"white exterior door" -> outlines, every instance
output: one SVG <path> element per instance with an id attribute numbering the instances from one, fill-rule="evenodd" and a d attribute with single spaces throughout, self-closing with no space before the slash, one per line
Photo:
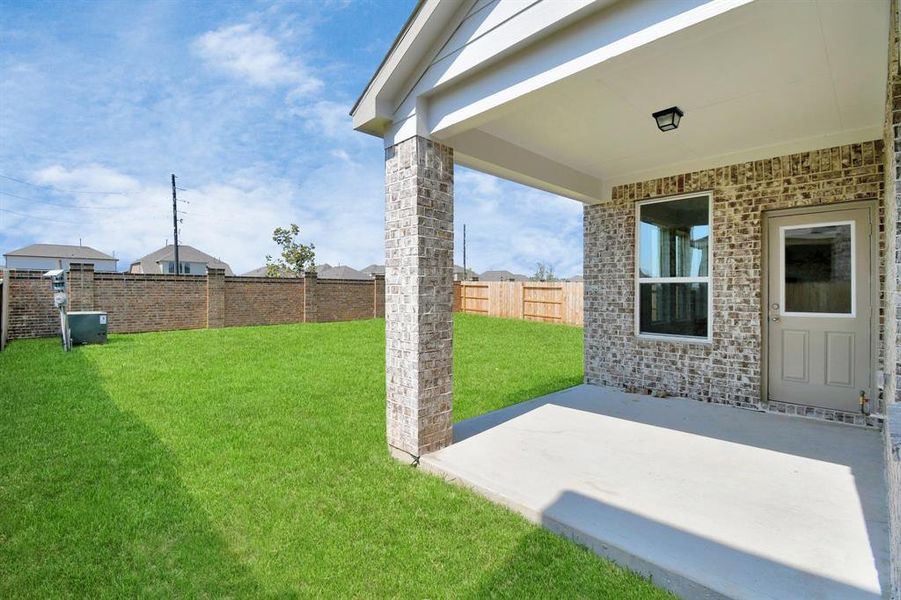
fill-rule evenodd
<path id="1" fill-rule="evenodd" d="M 859 397 L 861 390 L 872 399 L 871 228 L 869 208 L 862 207 L 769 217 L 767 221 L 768 247 L 768 297 L 766 314 L 768 331 L 768 397 L 773 400 L 847 411 L 859 411 Z"/>

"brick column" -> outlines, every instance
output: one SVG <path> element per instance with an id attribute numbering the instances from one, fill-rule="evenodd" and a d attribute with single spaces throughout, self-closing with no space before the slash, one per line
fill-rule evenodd
<path id="1" fill-rule="evenodd" d="M 373 273 L 372 275 L 373 281 L 373 318 L 383 318 L 385 315 L 385 275 Z"/>
<path id="2" fill-rule="evenodd" d="M 72 263 L 69 268 L 68 277 L 68 290 L 69 294 L 68 303 L 68 310 L 73 311 L 94 311 L 94 264 Z"/>
<path id="3" fill-rule="evenodd" d="M 452 441 L 452 312 L 453 290 L 453 150 L 420 137 L 413 137 L 386 150 L 386 305 L 385 309 L 386 325 L 387 440 L 392 454 L 401 459 L 415 458 L 449 445 Z"/>
<path id="4" fill-rule="evenodd" d="M 207 328 L 221 328 L 225 326 L 225 270 L 218 268 L 207 268 Z"/>
<path id="5" fill-rule="evenodd" d="M 888 417 L 884 427 L 885 443 L 886 482 L 888 495 L 892 598 L 901 598 L 901 402 L 899 398 L 901 394 L 901 47 L 901 32 L 899 28 L 899 0 L 893 0 L 890 5 L 889 63 L 887 73 L 887 91 L 884 127 L 885 201 L 885 289 L 884 302 L 885 320 L 883 333 L 885 385 L 883 395 Z"/>
<path id="6" fill-rule="evenodd" d="M 304 272 L 304 322 L 315 322 L 318 320 L 317 301 L 317 290 L 318 280 L 317 273 L 313 270 Z"/>

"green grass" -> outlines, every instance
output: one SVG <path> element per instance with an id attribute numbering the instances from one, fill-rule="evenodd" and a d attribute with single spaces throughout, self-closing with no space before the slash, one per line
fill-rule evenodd
<path id="1" fill-rule="evenodd" d="M 647 582 L 469 492 L 388 458 L 384 437 L 384 321 L 114 335 L 108 345 L 81 347 L 66 355 L 55 340 L 16 341 L 0 354 L 0 597 L 121 596 L 292 596 L 437 598 L 474 596 L 647 598 L 664 595 Z M 581 329 L 458 315 L 455 327 L 455 411 L 458 418 L 471 416 L 581 382 Z"/>

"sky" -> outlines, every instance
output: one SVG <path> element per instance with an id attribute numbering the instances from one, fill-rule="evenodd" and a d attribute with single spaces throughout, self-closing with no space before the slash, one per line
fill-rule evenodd
<path id="1" fill-rule="evenodd" d="M 318 261 L 361 268 L 384 261 L 384 154 L 381 140 L 352 130 L 349 112 L 415 4 L 415 0 L 322 0 L 289 2 L 53 1 L 0 2 L 0 254 L 33 243 L 85 244 L 116 256 L 123 271 L 131 261 L 173 241 L 170 174 L 177 174 L 181 241 L 228 262 L 237 274 L 264 265 L 266 254 L 279 254 L 271 234 L 275 227 L 298 223 L 303 243 L 314 242 Z M 462 265 L 462 225 L 467 224 L 467 264 L 478 272 L 499 268 L 532 275 L 539 260 L 552 265 L 561 277 L 582 273 L 582 209 L 579 203 L 458 166 L 455 171 L 455 261 Z"/>

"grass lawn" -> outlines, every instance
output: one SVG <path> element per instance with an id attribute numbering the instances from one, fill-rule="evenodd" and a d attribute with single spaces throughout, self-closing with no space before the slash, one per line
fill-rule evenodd
<path id="1" fill-rule="evenodd" d="M 384 321 L 368 321 L 111 336 L 109 345 L 81 347 L 65 355 L 56 340 L 16 341 L 0 354 L 0 597 L 119 596 L 202 596 L 455 597 L 466 596 L 648 598 L 665 596 L 649 583 L 471 493 L 390 459 L 384 441 Z M 462 419 L 581 382 L 581 329 L 459 314 L 455 322 L 455 413 Z"/>

